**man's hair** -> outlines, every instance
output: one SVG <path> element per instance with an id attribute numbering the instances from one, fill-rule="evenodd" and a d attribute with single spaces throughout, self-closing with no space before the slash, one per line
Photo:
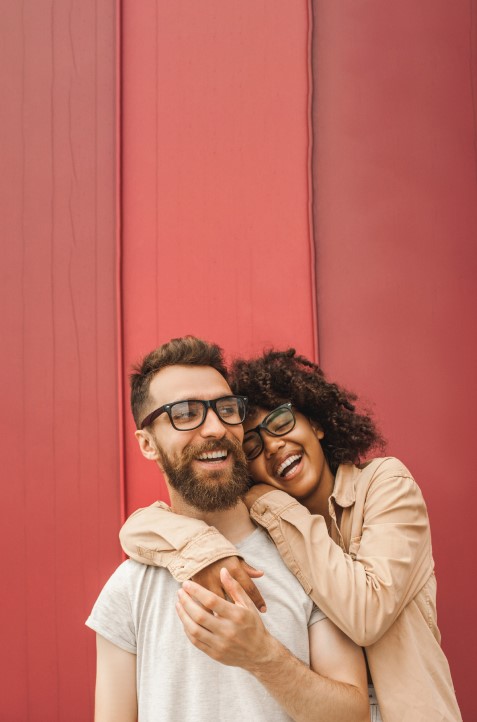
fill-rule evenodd
<path id="1" fill-rule="evenodd" d="M 247 396 L 249 400 L 247 417 L 253 417 L 258 409 L 271 410 L 283 403 L 290 401 L 296 410 L 321 427 L 325 436 L 321 442 L 323 451 L 334 474 L 341 463 L 359 463 L 372 448 L 383 449 L 385 443 L 369 413 L 359 413 L 353 402 L 357 399 L 356 395 L 333 383 L 326 381 L 322 369 L 304 357 L 297 355 L 294 348 L 283 351 L 267 351 L 260 357 L 248 360 L 238 359 L 230 366 L 231 386 L 235 393 Z"/>
<path id="2" fill-rule="evenodd" d="M 223 356 L 222 350 L 218 345 L 209 343 L 201 339 L 190 335 L 172 339 L 151 352 L 138 364 L 134 366 L 130 376 L 131 398 L 131 407 L 137 429 L 146 414 L 145 411 L 148 405 L 150 384 L 155 374 L 165 367 L 176 365 L 207 366 L 213 367 L 228 381 L 228 375 Z"/>

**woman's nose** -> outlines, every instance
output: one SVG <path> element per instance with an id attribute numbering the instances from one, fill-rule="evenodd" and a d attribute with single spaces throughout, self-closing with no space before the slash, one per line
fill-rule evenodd
<path id="1" fill-rule="evenodd" d="M 269 436 L 264 434 L 264 453 L 266 458 L 270 458 L 272 456 L 286 444 L 284 438 L 276 437 Z"/>

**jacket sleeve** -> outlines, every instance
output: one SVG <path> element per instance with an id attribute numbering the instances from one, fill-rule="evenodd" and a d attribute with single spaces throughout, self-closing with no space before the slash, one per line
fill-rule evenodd
<path id="1" fill-rule="evenodd" d="M 241 556 L 232 544 L 213 527 L 209 527 L 205 522 L 173 513 L 167 505 L 161 502 L 156 502 L 150 506 L 137 510 L 126 521 L 119 533 L 121 545 L 125 553 L 131 558 L 140 563 L 167 568 L 177 581 L 182 582 L 192 577 L 201 570 L 219 559 L 231 556 Z"/>
<path id="2" fill-rule="evenodd" d="M 418 486 L 410 476 L 388 476 L 385 470 L 377 474 L 370 485 L 363 509 L 362 529 L 359 536 L 350 539 L 348 552 L 329 537 L 324 517 L 312 514 L 294 499 L 282 491 L 272 491 L 258 499 L 252 507 L 251 514 L 255 521 L 265 527 L 273 539 L 284 561 L 314 601 L 336 625 L 360 646 L 369 646 L 379 639 L 391 625 L 404 607 L 416 594 L 433 572 L 429 525 L 425 504 Z"/>

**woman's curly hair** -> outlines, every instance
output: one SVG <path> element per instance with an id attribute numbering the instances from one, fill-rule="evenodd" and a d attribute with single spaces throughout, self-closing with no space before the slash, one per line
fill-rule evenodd
<path id="1" fill-rule="evenodd" d="M 304 357 L 297 355 L 295 349 L 291 348 L 285 351 L 267 351 L 260 357 L 248 360 L 238 359 L 233 362 L 231 368 L 231 385 L 235 393 L 247 396 L 249 400 L 248 416 L 252 416 L 260 409 L 271 410 L 283 403 L 291 402 L 295 409 L 320 426 L 325 433 L 321 444 L 326 458 L 332 471 L 336 473 L 337 467 L 343 463 L 357 463 L 364 458 L 371 449 L 383 449 L 385 443 L 369 413 L 358 413 L 355 406 L 356 395 L 326 380 L 321 368 Z"/>

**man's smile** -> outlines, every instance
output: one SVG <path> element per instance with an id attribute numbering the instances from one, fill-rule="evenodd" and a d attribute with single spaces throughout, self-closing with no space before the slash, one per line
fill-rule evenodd
<path id="1" fill-rule="evenodd" d="M 209 469 L 225 468 L 234 462 L 233 461 L 234 455 L 225 449 L 220 449 L 218 450 L 203 452 L 194 457 L 194 462 L 203 468 L 207 467 Z"/>
<path id="2" fill-rule="evenodd" d="M 228 450 L 217 450 L 215 451 L 211 451 L 205 452 L 201 454 L 196 457 L 198 460 L 205 461 L 223 460 L 227 458 L 228 454 Z"/>

